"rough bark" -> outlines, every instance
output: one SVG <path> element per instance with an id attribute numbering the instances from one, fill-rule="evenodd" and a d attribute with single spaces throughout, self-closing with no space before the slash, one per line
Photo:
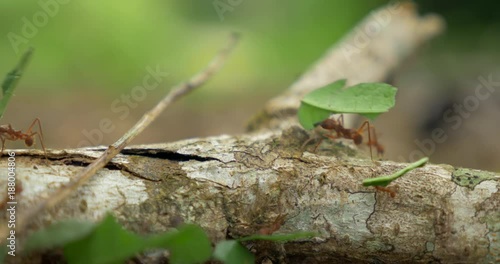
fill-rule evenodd
<path id="1" fill-rule="evenodd" d="M 285 221 L 276 233 L 287 233 L 299 231 L 314 231 L 319 235 L 312 239 L 283 243 L 249 243 L 261 263 L 266 260 L 295 263 L 396 262 L 492 263 L 500 260 L 500 193 L 500 176 L 494 173 L 457 168 L 447 165 L 429 165 L 415 170 L 393 183 L 398 192 L 395 198 L 361 185 L 362 179 L 392 173 L 406 165 L 389 161 L 374 162 L 361 156 L 355 148 L 347 144 L 325 141 L 317 153 L 310 153 L 312 145 L 303 152 L 300 147 L 309 135 L 291 120 L 300 98 L 306 92 L 338 78 L 348 77 L 353 83 L 363 81 L 381 81 L 408 55 L 424 41 L 436 33 L 436 29 L 422 30 L 423 24 L 438 23 L 435 17 L 419 18 L 411 6 L 405 5 L 399 13 L 394 13 L 390 22 L 362 51 L 361 58 L 352 57 L 352 67 L 348 69 L 335 47 L 310 71 L 282 96 L 272 101 L 251 127 L 260 129 L 244 135 L 192 139 L 166 144 L 136 146 L 126 149 L 68 200 L 36 219 L 29 230 L 35 230 L 62 219 L 75 218 L 97 221 L 108 211 L 112 211 L 126 228 L 142 234 L 166 231 L 182 222 L 200 223 L 214 241 L 252 234 L 273 223 L 278 216 L 286 215 Z M 48 161 L 43 158 L 42 152 L 31 150 L 16 150 L 16 168 L 18 180 L 24 189 L 18 196 L 18 210 L 28 210 L 42 197 L 46 197 L 61 184 L 69 181 L 76 172 L 101 154 L 105 147 L 48 151 Z M 0 185 L 6 185 L 6 171 L 1 170 Z M 336 68 L 346 69 L 346 73 L 336 75 Z M 1 158 L 0 167 L 6 168 L 6 158 Z M 351 43 L 348 36 L 342 43 Z"/>

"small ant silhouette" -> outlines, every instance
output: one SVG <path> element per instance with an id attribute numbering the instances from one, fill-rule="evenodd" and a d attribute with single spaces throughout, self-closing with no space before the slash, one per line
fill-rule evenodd
<path id="1" fill-rule="evenodd" d="M 376 190 L 383 192 L 389 193 L 388 194 L 392 197 L 390 198 L 395 198 L 396 194 L 396 191 L 392 190 L 391 188 L 379 186 L 374 186 Z"/>
<path id="2" fill-rule="evenodd" d="M 281 214 L 277 216 L 273 223 L 260 229 L 259 229 L 258 233 L 262 235 L 270 235 L 272 234 L 281 228 L 281 227 L 285 222 L 285 220 L 288 214 Z"/>
<path id="3" fill-rule="evenodd" d="M 357 129 L 348 129 L 343 126 L 344 121 L 342 113 L 337 120 L 330 118 L 326 119 L 321 122 L 315 124 L 315 127 L 320 127 L 331 132 L 328 134 L 323 134 L 319 141 L 314 148 L 314 153 L 325 138 L 326 137 L 333 139 L 342 138 L 354 140 L 353 141 L 355 145 L 359 145 L 363 143 L 363 136 L 362 134 L 365 130 L 368 131 L 368 142 L 366 143 L 370 148 L 370 154 L 373 161 L 372 146 L 375 146 L 378 156 L 382 156 L 384 152 L 384 147 L 379 143 L 378 143 L 374 127 L 370 127 L 370 123 L 366 121 Z M 312 137 L 302 144 L 302 148 L 314 138 Z M 374 135 L 373 140 L 371 134 L 372 132 Z M 336 135 L 331 134 L 335 131 Z"/>
<path id="4" fill-rule="evenodd" d="M 45 156 L 47 156 L 44 144 L 43 143 L 43 136 L 40 119 L 36 118 L 35 119 L 24 134 L 21 130 L 17 131 L 12 128 L 10 124 L 4 125 L 0 125 L 0 139 L 2 142 L 2 147 L 0 153 L 0 157 L 2 156 L 6 140 L 16 141 L 17 140 L 24 140 L 26 146 L 30 147 L 34 145 L 34 136 L 37 134 L 44 152 Z M 38 124 L 39 132 L 32 132 L 32 128 L 33 128 L 35 124 Z"/>

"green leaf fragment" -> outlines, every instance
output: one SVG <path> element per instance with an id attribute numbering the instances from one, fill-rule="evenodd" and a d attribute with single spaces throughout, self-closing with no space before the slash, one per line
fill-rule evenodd
<path id="1" fill-rule="evenodd" d="M 176 231 L 166 235 L 163 240 L 155 237 L 154 242 L 150 241 L 147 243 L 149 247 L 163 247 L 169 249 L 170 253 L 170 263 L 180 263 L 184 264 L 197 263 L 202 263 L 209 260 L 212 252 L 211 243 L 208 237 L 202 228 L 197 225 L 187 224 L 182 226 Z"/>
<path id="2" fill-rule="evenodd" d="M 16 86 L 22 75 L 30 60 L 34 50 L 33 48 L 29 48 L 24 54 L 14 69 L 6 75 L 2 84 L 2 98 L 0 101 L 0 118 L 2 117 L 8 103 L 10 99 L 13 94 L 14 89 Z"/>
<path id="3" fill-rule="evenodd" d="M 408 172 L 419 167 L 421 167 L 425 165 L 428 161 L 428 157 L 424 157 L 418 161 L 411 164 L 395 173 L 390 175 L 373 178 L 370 178 L 363 180 L 363 186 L 382 186 L 384 187 L 391 183 L 391 182 L 404 175 Z"/>
<path id="4" fill-rule="evenodd" d="M 40 249 L 48 249 L 60 246 L 64 248 L 65 259 L 70 263 L 88 263 L 92 264 L 107 263 L 123 263 L 128 259 L 138 253 L 151 248 L 167 248 L 170 252 L 170 263 L 181 263 L 185 264 L 196 263 L 202 263 L 210 259 L 212 251 L 210 240 L 201 227 L 187 224 L 176 230 L 145 238 L 132 233 L 126 230 L 118 223 L 112 215 L 108 215 L 98 224 L 71 220 L 57 223 L 43 230 L 34 233 L 28 240 L 25 248 L 29 251 Z"/>
<path id="5" fill-rule="evenodd" d="M 55 247 L 59 247 L 83 238 L 90 234 L 95 228 L 95 224 L 90 222 L 86 222 L 74 220 L 68 220 L 66 221 L 58 222 L 42 230 L 36 232 L 31 235 L 27 240 L 25 246 L 25 250 L 28 252 L 35 250 L 44 249 L 50 249 Z"/>
<path id="6" fill-rule="evenodd" d="M 49 249 L 55 247 L 63 247 L 66 260 L 70 263 L 87 263 L 91 264 L 110 263 L 123 263 L 135 255 L 147 249 L 158 248 L 167 248 L 170 253 L 169 263 L 189 264 L 209 262 L 212 252 L 211 242 L 202 228 L 198 225 L 186 224 L 175 230 L 148 237 L 142 237 L 125 230 L 110 213 L 98 224 L 71 220 L 57 223 L 43 230 L 34 233 L 29 239 L 25 248 L 30 251 L 38 249 Z M 259 235 L 246 237 L 236 240 L 223 241 L 218 244 L 213 254 L 213 258 L 227 264 L 238 263 L 255 263 L 255 258 L 239 241 L 258 240 L 264 240 L 280 242 L 313 237 L 316 233 L 308 232 L 299 232 L 291 234 Z"/>
<path id="7" fill-rule="evenodd" d="M 395 96 L 397 89 L 389 84 L 381 83 L 363 83 L 355 85 L 346 89 L 341 89 L 345 84 L 345 80 L 341 80 L 333 83 L 322 88 L 317 89 L 306 95 L 302 101 L 310 105 L 337 113 L 355 113 L 362 114 L 366 113 L 379 114 L 387 111 L 395 105 Z"/>
<path id="8" fill-rule="evenodd" d="M 213 255 L 215 259 L 221 261 L 225 264 L 250 264 L 255 263 L 255 258 L 253 254 L 252 254 L 243 246 L 237 241 L 233 240 L 226 240 L 228 241 L 223 241 L 217 244 L 216 248 Z"/>
<path id="9" fill-rule="evenodd" d="M 299 108 L 298 113 L 299 122 L 304 128 L 309 130 L 314 128 L 314 126 L 316 123 L 326 119 L 331 115 L 331 111 L 315 107 L 310 105 L 306 103 L 302 103 Z"/>
<path id="10" fill-rule="evenodd" d="M 123 263 L 128 259 L 144 249 L 144 240 L 140 237 L 122 228 L 120 224 L 118 224 L 112 215 L 108 215 L 94 230 L 92 233 L 83 239 L 67 244 L 64 248 L 64 256 L 69 263 L 82 263 L 93 264 L 116 263 Z"/>

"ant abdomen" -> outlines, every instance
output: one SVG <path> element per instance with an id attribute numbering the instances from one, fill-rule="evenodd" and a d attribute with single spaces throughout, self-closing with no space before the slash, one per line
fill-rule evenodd
<path id="1" fill-rule="evenodd" d="M 25 145 L 29 147 L 31 147 L 34 143 L 34 139 L 31 137 L 29 137 L 25 139 Z"/>
<path id="2" fill-rule="evenodd" d="M 359 134 L 354 134 L 352 138 L 355 144 L 356 145 L 360 145 L 362 143 L 363 139 L 363 137 Z"/>

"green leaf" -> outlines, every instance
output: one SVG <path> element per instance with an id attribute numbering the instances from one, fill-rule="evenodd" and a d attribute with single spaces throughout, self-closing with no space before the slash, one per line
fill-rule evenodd
<path id="1" fill-rule="evenodd" d="M 16 86 L 22 75 L 33 53 L 33 48 L 30 48 L 22 57 L 15 68 L 10 72 L 6 76 L 2 84 L 2 98 L 0 101 L 0 119 L 3 115 L 3 114 Z"/>
<path id="2" fill-rule="evenodd" d="M 70 263 L 102 264 L 107 263 L 123 263 L 128 259 L 144 249 L 144 240 L 140 237 L 125 230 L 118 224 L 112 215 L 108 215 L 94 230 L 94 232 L 81 240 L 67 244 L 64 248 L 64 253 L 66 260 Z"/>
<path id="3" fill-rule="evenodd" d="M 185 264 L 194 263 L 201 263 L 209 260 L 211 255 L 212 250 L 210 241 L 203 229 L 197 225 L 187 224 L 182 226 L 176 231 L 159 236 L 151 237 L 146 243 L 149 248 L 162 247 L 169 249 L 170 253 L 170 263 L 181 263 Z"/>
<path id="4" fill-rule="evenodd" d="M 393 174 L 385 176 L 383 176 L 375 178 L 370 178 L 363 180 L 363 186 L 382 186 L 384 187 L 391 183 L 391 182 L 404 175 L 408 172 L 419 167 L 421 167 L 425 165 L 428 161 L 428 157 L 425 157 L 416 162 L 412 163 L 403 169 Z"/>
<path id="5" fill-rule="evenodd" d="M 223 241 L 217 244 L 216 248 L 213 255 L 215 259 L 221 261 L 225 264 L 250 264 L 255 263 L 255 257 L 243 246 L 237 241 L 233 240 L 226 240 L 228 241 Z"/>
<path id="6" fill-rule="evenodd" d="M 295 232 L 297 233 L 285 234 L 261 235 L 255 235 L 244 237 L 237 240 L 239 241 L 260 240 L 272 241 L 276 242 L 280 242 L 293 241 L 293 240 L 309 238 L 316 236 L 316 234 L 312 232 Z"/>
<path id="7" fill-rule="evenodd" d="M 347 80 L 340 80 L 326 86 L 315 90 L 306 95 L 302 100 L 298 113 L 300 122 L 303 127 L 307 129 L 313 128 L 315 124 L 324 120 L 327 111 L 331 114 L 338 113 L 354 113 L 362 115 L 372 120 L 382 113 L 387 111 L 395 105 L 395 96 L 398 89 L 386 83 L 363 83 L 355 85 L 346 89 L 343 89 Z"/>
<path id="8" fill-rule="evenodd" d="M 25 245 L 25 249 L 28 253 L 33 250 L 44 249 L 50 249 L 55 247 L 59 247 L 83 238 L 91 233 L 95 229 L 95 224 L 90 222 L 85 222 L 74 220 L 69 220 L 67 221 L 59 222 L 52 225 L 42 230 L 36 232 L 31 235 L 28 239 Z"/>
<path id="9" fill-rule="evenodd" d="M 301 104 L 298 111 L 298 116 L 300 124 L 304 127 L 304 128 L 309 130 L 314 128 L 314 125 L 318 122 L 326 119 L 331 115 L 331 111 L 315 107 L 310 105 L 306 103 L 301 103 Z"/>

